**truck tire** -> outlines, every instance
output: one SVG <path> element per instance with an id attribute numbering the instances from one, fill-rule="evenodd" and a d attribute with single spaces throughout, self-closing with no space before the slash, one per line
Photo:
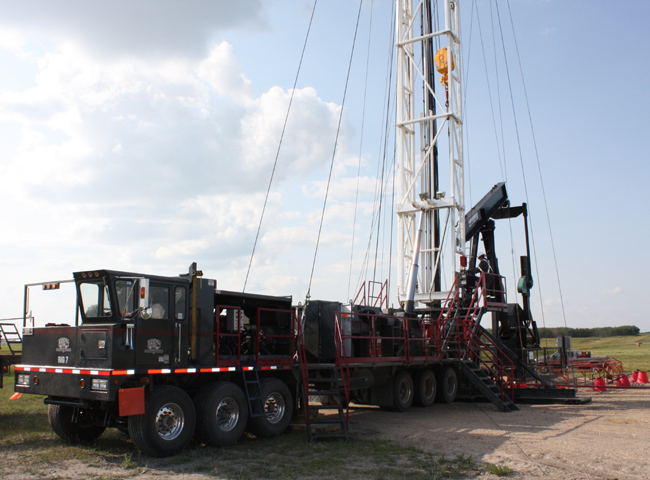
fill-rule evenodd
<path id="1" fill-rule="evenodd" d="M 96 424 L 93 418 L 84 410 L 80 409 L 77 416 L 77 421 L 73 423 L 73 418 L 75 407 L 60 405 L 48 405 L 48 420 L 53 430 L 59 437 L 68 442 L 76 444 L 83 444 L 90 443 L 98 438 L 105 430 L 105 426 Z"/>
<path id="2" fill-rule="evenodd" d="M 405 370 L 401 370 L 394 378 L 393 387 L 393 404 L 391 408 L 394 411 L 404 412 L 408 410 L 412 405 L 414 398 L 414 385 L 413 380 L 409 372 Z"/>
<path id="3" fill-rule="evenodd" d="M 217 382 L 205 386 L 199 391 L 194 400 L 198 420 L 195 435 L 196 440 L 211 446 L 227 446 L 235 444 L 241 437 L 246 427 L 248 416 L 248 407 L 246 398 L 242 390 L 236 384 L 229 382 Z"/>
<path id="4" fill-rule="evenodd" d="M 458 380 L 456 372 L 453 367 L 447 366 L 442 371 L 440 374 L 440 384 L 438 390 L 438 401 L 445 403 L 451 403 L 455 400 L 458 390 Z"/>
<path id="5" fill-rule="evenodd" d="M 172 456 L 187 446 L 193 437 L 196 423 L 196 418 L 194 404 L 188 395 L 182 389 L 171 386 L 160 386 L 155 388 L 145 405 L 145 413 L 141 415 L 134 415 L 129 417 L 128 426 L 130 436 L 136 448 L 145 454 L 156 457 Z"/>
<path id="6" fill-rule="evenodd" d="M 435 401 L 437 392 L 437 383 L 435 375 L 431 369 L 425 369 L 418 372 L 415 382 L 415 391 L 414 404 L 420 407 L 431 407 Z"/>
<path id="7" fill-rule="evenodd" d="M 281 435 L 287 428 L 290 422 L 293 412 L 293 400 L 289 389 L 283 381 L 275 378 L 269 378 L 261 381 L 261 394 L 265 415 L 257 417 L 250 417 L 250 428 L 253 433 L 259 436 L 266 437 L 272 437 Z"/>

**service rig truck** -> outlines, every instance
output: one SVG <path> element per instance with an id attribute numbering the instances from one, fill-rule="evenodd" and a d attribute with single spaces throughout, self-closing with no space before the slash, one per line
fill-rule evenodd
<path id="1" fill-rule="evenodd" d="M 538 341 L 525 294 L 523 307 L 507 303 L 504 277 L 477 270 L 475 253 L 457 275 L 446 302 L 417 310 L 387 308 L 387 284 L 378 284 L 376 295 L 362 289 L 361 300 L 349 303 L 315 300 L 294 307 L 291 298 L 218 290 L 216 280 L 206 279 L 193 263 L 185 275 L 166 277 L 109 270 L 93 270 L 74 273 L 77 302 L 75 324 L 34 325 L 25 312 L 22 363 L 15 366 L 15 398 L 23 394 L 44 394 L 51 426 L 60 437 L 71 442 L 92 442 L 109 426 L 127 432 L 138 449 L 152 456 L 174 455 L 193 439 L 216 447 L 235 443 L 246 429 L 262 437 L 283 434 L 294 417 L 302 418 L 310 438 L 335 435 L 348 436 L 348 403 L 372 404 L 403 412 L 414 405 L 428 407 L 436 401 L 453 402 L 457 397 L 486 399 L 505 412 L 517 409 L 516 398 L 574 396 L 574 391 L 552 389 L 528 367 L 526 350 Z M 509 206 L 504 186 L 498 184 L 472 215 L 472 232 L 490 241 L 493 224 L 491 218 L 506 218 L 526 211 Z M 492 333 L 479 324 L 486 313 L 492 314 Z M 522 256 L 522 272 L 529 272 L 527 259 Z M 314 415 L 331 408 L 331 415 Z"/>

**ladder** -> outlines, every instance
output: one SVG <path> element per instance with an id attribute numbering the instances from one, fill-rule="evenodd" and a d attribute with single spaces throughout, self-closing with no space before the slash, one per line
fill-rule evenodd
<path id="1" fill-rule="evenodd" d="M 310 413 L 321 413 L 325 411 L 334 411 L 334 415 L 319 415 L 312 418 L 307 416 L 306 425 L 309 441 L 324 438 L 343 438 L 348 439 L 347 402 L 343 384 L 343 380 L 339 374 L 339 370 L 336 365 L 326 364 L 322 365 L 317 364 L 308 366 L 309 380 L 308 398 L 306 402 Z"/>
<path id="2" fill-rule="evenodd" d="M 297 352 L 299 367 L 299 386 L 302 412 L 305 418 L 305 425 L 309 441 L 325 438 L 349 438 L 348 428 L 349 410 L 349 373 L 345 356 L 341 357 L 342 336 L 338 319 L 336 319 L 335 328 L 335 344 L 337 360 L 335 364 L 310 364 L 307 360 L 301 321 L 297 321 Z M 335 414 L 321 417 L 316 416 L 323 410 L 336 410 Z"/>
<path id="3" fill-rule="evenodd" d="M 3 382 L 4 374 L 9 371 L 9 366 L 20 362 L 22 354 L 22 348 L 18 349 L 18 345 L 22 346 L 22 338 L 18 329 L 14 323 L 0 323 L 0 388 L 3 388 Z M 2 352 L 3 343 L 9 351 L 9 353 Z"/>
<path id="4" fill-rule="evenodd" d="M 22 345 L 22 338 L 18 329 L 14 323 L 0 323 L 0 347 L 4 341 L 10 353 L 14 360 L 18 360 L 20 356 L 20 352 L 13 345 Z"/>
<path id="5" fill-rule="evenodd" d="M 243 382 L 245 387 L 245 391 L 248 403 L 250 417 L 261 417 L 265 415 L 264 404 L 264 400 L 261 394 L 261 385 L 257 369 L 253 367 L 244 367 L 242 370 Z"/>

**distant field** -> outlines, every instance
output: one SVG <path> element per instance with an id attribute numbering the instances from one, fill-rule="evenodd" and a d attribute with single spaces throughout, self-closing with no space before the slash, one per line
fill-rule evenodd
<path id="1" fill-rule="evenodd" d="M 580 338 L 571 338 L 572 350 L 591 351 L 592 356 L 609 356 L 615 358 L 623 363 L 624 372 L 628 372 L 636 370 L 650 371 L 650 332 L 636 336 L 625 336 L 598 338 L 594 337 Z M 555 339 L 542 339 L 542 346 L 554 347 L 556 343 Z"/>

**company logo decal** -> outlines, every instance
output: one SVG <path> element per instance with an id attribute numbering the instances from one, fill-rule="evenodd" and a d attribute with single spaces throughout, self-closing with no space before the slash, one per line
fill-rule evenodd
<path id="1" fill-rule="evenodd" d="M 57 353 L 58 352 L 63 352 L 61 353 L 71 352 L 70 345 L 70 341 L 67 337 L 62 337 L 58 339 L 58 348 L 56 348 Z"/>
<path id="2" fill-rule="evenodd" d="M 147 349 L 144 350 L 145 353 L 156 354 L 163 353 L 163 351 L 161 347 L 162 345 L 161 341 L 158 339 L 148 339 L 147 342 Z"/>

